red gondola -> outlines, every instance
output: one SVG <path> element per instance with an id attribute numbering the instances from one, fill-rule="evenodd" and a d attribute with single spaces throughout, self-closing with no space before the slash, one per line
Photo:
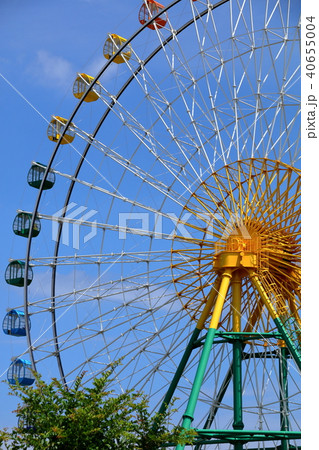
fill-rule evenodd
<path id="1" fill-rule="evenodd" d="M 150 19 L 164 9 L 164 6 L 154 0 L 146 0 L 141 7 L 139 13 L 139 20 L 142 25 L 149 21 Z M 167 21 L 167 17 L 166 13 L 154 19 L 154 20 L 148 27 L 155 31 L 156 28 L 160 28 L 164 27 Z"/>

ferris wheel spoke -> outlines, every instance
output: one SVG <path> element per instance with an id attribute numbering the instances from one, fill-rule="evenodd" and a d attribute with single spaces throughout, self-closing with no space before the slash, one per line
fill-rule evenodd
<path id="1" fill-rule="evenodd" d="M 283 212 L 282 203 L 283 201 L 287 208 L 285 212 L 289 215 L 289 190 L 291 190 L 290 192 L 300 192 L 300 189 L 298 189 L 298 180 L 294 180 L 290 182 L 291 173 L 289 173 L 280 179 L 277 176 L 277 181 L 275 178 L 269 179 L 266 173 L 266 182 L 271 184 L 272 183 L 276 184 L 276 188 L 270 193 L 263 194 L 260 199 L 258 197 L 257 202 L 262 202 L 263 206 L 261 206 L 260 212 L 263 214 L 268 214 L 273 217 L 279 214 L 282 215 Z M 293 207 L 295 203 L 295 195 L 291 193 L 291 198 L 293 202 L 291 210 L 293 211 Z M 288 186 L 288 188 L 282 187 L 285 182 Z"/>
<path id="2" fill-rule="evenodd" d="M 267 193 L 262 190 L 262 186 L 261 184 L 260 189 L 256 190 L 256 194 L 254 200 L 250 205 L 250 210 L 255 209 L 255 216 L 271 211 L 270 210 L 274 212 L 273 215 L 276 215 L 276 209 L 272 205 L 278 205 L 277 200 L 275 197 L 279 195 L 279 191 L 282 180 L 280 180 L 280 184 L 277 184 L 276 188 L 272 193 Z M 262 183 L 276 183 L 276 175 L 274 175 L 272 179 L 267 178 L 269 177 L 265 173 L 265 178 Z M 259 205 L 256 210 L 255 205 Z M 271 215 L 268 220 L 272 221 L 271 220 Z M 284 193 L 280 195 L 285 195 Z"/>
<path id="3" fill-rule="evenodd" d="M 165 147 L 161 143 L 155 136 L 150 133 L 149 129 L 144 126 L 131 114 L 122 106 L 118 100 L 116 100 L 112 109 L 112 110 L 122 122 L 125 127 L 137 138 L 141 145 L 149 151 L 154 157 L 158 161 L 182 184 L 186 191 L 190 190 L 183 182 L 178 175 L 186 173 L 192 178 L 195 179 L 187 170 L 185 163 L 181 164 L 177 159 L 173 157 L 172 153 L 167 152 Z M 154 108 L 166 129 L 170 131 L 163 118 L 164 111 L 157 108 L 155 103 L 151 96 L 148 95 Z M 174 134 L 170 132 L 172 140 L 179 148 L 181 151 L 181 144 Z M 169 159 L 164 159 L 161 155 L 161 153 L 166 157 Z M 188 157 L 185 161 L 189 162 Z"/>
<path id="4" fill-rule="evenodd" d="M 291 218 L 295 215 L 294 211 L 296 206 L 295 198 L 286 199 L 286 193 L 282 193 L 280 196 L 281 201 L 285 201 L 286 207 L 284 211 L 278 201 L 274 202 L 273 210 L 270 206 L 268 206 L 261 210 L 261 214 L 265 213 L 266 214 L 270 214 L 273 218 L 268 222 L 270 229 L 280 226 L 286 229 L 288 221 L 290 226 L 298 226 L 298 223 L 291 224 Z M 276 216 L 277 222 L 273 221 Z M 280 220 L 277 219 L 280 217 Z M 273 225 L 270 223 L 273 222 Z"/>
<path id="5" fill-rule="evenodd" d="M 148 322 L 147 316 L 141 314 L 141 309 L 139 308 L 137 312 L 133 315 L 131 310 L 131 315 L 129 318 L 125 313 L 123 316 L 123 306 L 118 308 L 118 311 L 114 317 L 113 316 L 107 321 L 110 321 L 110 326 L 112 322 L 113 323 L 110 329 L 121 327 L 121 323 L 125 322 L 125 318 L 128 324 L 132 322 L 136 319 L 138 319 L 134 327 L 138 327 L 138 323 L 144 324 Z M 73 346 L 77 339 L 79 344 L 84 340 L 83 335 L 80 339 L 76 338 L 72 338 L 78 327 L 70 332 L 65 332 L 59 335 L 58 338 L 62 342 L 60 350 L 64 351 L 71 347 L 65 346 L 69 341 Z M 94 334 L 84 339 L 89 339 L 95 335 L 104 332 L 98 327 L 89 328 L 96 324 L 99 325 L 100 320 L 97 318 L 91 319 L 81 323 L 80 329 L 92 331 Z M 118 335 L 118 336 L 114 338 L 114 342 L 121 338 L 122 335 Z M 106 323 L 106 318 L 103 318 L 102 322 Z M 119 323 L 114 323 L 115 319 L 119 320 Z M 130 333 L 129 332 L 131 328 L 129 328 L 126 333 Z M 113 341 L 109 341 L 109 345 L 111 345 Z M 111 311 L 111 314 L 114 315 L 114 311 Z M 147 333 L 151 333 L 151 331 L 146 331 Z M 152 314 L 151 312 L 148 314 Z M 105 315 L 107 316 L 109 313 Z"/>
<path id="6" fill-rule="evenodd" d="M 95 221 L 83 220 L 83 217 L 79 219 L 73 218 L 69 216 L 66 217 L 45 215 L 45 214 L 38 213 L 37 218 L 50 221 L 51 223 L 56 222 L 62 224 L 73 224 L 79 227 L 84 227 L 83 226 L 96 229 L 107 230 L 114 231 L 118 233 L 126 236 L 126 233 L 135 235 L 140 236 L 146 236 L 150 238 L 171 240 L 175 237 L 170 233 L 164 233 L 163 231 L 149 230 L 142 228 L 133 228 L 126 225 L 124 226 L 115 224 L 101 223 Z M 172 220 L 176 220 L 172 215 L 168 214 L 164 216 Z M 180 239 L 183 239 L 183 236 L 180 236 Z"/>
<path id="7" fill-rule="evenodd" d="M 208 164 L 208 169 L 212 170 L 212 163 L 205 149 L 206 137 L 207 129 L 204 134 L 201 130 L 201 124 L 199 120 L 195 126 L 195 108 L 201 113 L 201 117 L 213 123 L 213 118 L 211 115 L 210 109 L 207 105 L 198 83 L 194 79 L 188 66 L 187 68 L 187 63 L 181 47 L 178 40 L 178 36 L 174 40 L 174 44 L 178 46 L 178 51 L 181 53 L 183 60 L 179 60 L 181 66 L 186 69 L 191 78 L 184 80 L 184 74 L 179 74 L 177 69 L 175 68 L 176 62 L 174 59 L 174 65 L 170 60 L 166 46 L 163 49 L 167 56 L 167 60 L 171 72 L 174 76 L 175 81 L 178 88 L 181 99 L 182 99 L 189 117 L 190 123 L 195 134 L 198 143 L 193 142 L 199 150 L 199 152 L 202 152 Z M 189 98 L 189 103 L 187 102 L 186 93 Z"/>
<path id="8" fill-rule="evenodd" d="M 286 154 L 287 153 L 289 157 L 289 160 L 293 161 L 297 161 L 300 157 L 299 152 L 298 142 L 300 138 L 299 133 L 297 136 L 291 143 L 290 140 L 290 135 L 292 134 L 295 127 L 299 119 L 300 111 L 292 119 L 290 123 L 288 124 L 286 132 L 287 133 L 283 132 L 283 134 L 285 138 L 282 145 L 283 148 L 287 148 L 287 150 L 284 154 L 283 150 L 279 155 L 279 158 L 282 159 Z M 293 148 L 295 148 L 294 152 Z"/>
<path id="9" fill-rule="evenodd" d="M 159 370 L 163 373 L 163 370 L 161 370 L 161 362 L 164 362 L 168 356 L 170 359 L 170 364 L 174 364 L 174 360 L 171 358 L 177 350 L 178 353 L 180 347 L 178 343 L 178 337 L 185 335 L 185 330 L 181 330 L 178 326 L 178 323 L 180 323 L 180 318 L 176 316 L 176 319 L 172 318 L 174 320 L 166 323 L 168 324 L 158 330 L 158 335 L 160 331 L 164 334 L 163 332 L 168 331 L 167 335 L 165 334 L 165 340 L 168 345 L 164 347 L 164 351 L 156 367 L 152 369 L 148 372 L 148 376 L 155 372 Z M 141 358 L 144 350 L 145 350 L 142 346 L 142 350 L 140 353 Z M 131 364 L 131 360 L 127 364 L 127 368 Z M 126 369 L 125 365 L 121 371 Z M 170 332 L 167 328 L 172 329 Z M 145 384 L 145 377 L 144 379 L 144 386 Z M 167 380 L 169 382 L 169 376 Z M 135 387 L 141 387 L 136 385 Z"/>
<path id="10" fill-rule="evenodd" d="M 182 167 L 189 166 L 194 173 L 197 179 L 199 175 L 198 172 L 192 163 L 192 159 L 197 159 L 197 152 L 194 150 L 192 154 L 187 148 L 197 150 L 198 146 L 193 136 L 190 134 L 189 129 L 183 122 L 174 108 L 174 103 L 178 104 L 178 100 L 183 99 L 183 95 L 188 90 L 179 91 L 179 94 L 172 101 L 165 97 L 165 90 L 162 89 L 151 76 L 146 67 L 143 67 L 143 70 L 139 74 L 143 81 L 138 83 L 152 106 L 154 111 L 158 117 L 157 121 L 153 124 L 153 128 L 158 121 L 161 122 L 171 138 L 172 142 L 176 145 L 185 162 L 183 163 Z"/>
<path id="11" fill-rule="evenodd" d="M 199 148 L 207 162 L 210 169 L 212 164 L 207 152 L 206 152 L 204 143 L 209 146 L 209 143 L 206 139 L 207 128 L 214 132 L 214 130 L 209 123 L 213 123 L 213 116 L 211 116 L 211 111 L 207 104 L 204 96 L 199 85 L 194 77 L 183 53 L 182 47 L 179 42 L 178 36 L 176 34 L 173 41 L 174 47 L 170 44 L 163 46 L 163 48 L 170 71 L 173 76 L 179 93 L 179 97 L 185 106 L 190 122 L 190 124 L 195 134 L 198 144 L 191 135 L 191 141 L 196 148 Z M 195 126 L 195 108 L 201 113 L 202 120 L 206 122 L 204 134 L 201 130 L 201 124 L 199 120 Z M 174 53 L 175 58 L 172 61 L 169 54 Z M 179 73 L 179 68 L 183 68 L 184 73 Z"/>
<path id="12" fill-rule="evenodd" d="M 137 82 L 145 96 L 153 107 L 153 109 L 158 117 L 157 121 L 162 122 L 166 130 L 169 134 L 171 138 L 176 144 L 187 162 L 191 158 L 185 155 L 187 154 L 186 147 L 182 144 L 186 137 L 188 138 L 188 145 L 195 146 L 195 142 L 192 136 L 174 108 L 174 104 L 181 98 L 181 93 L 174 96 L 172 100 L 170 95 L 169 99 L 164 93 L 172 89 L 161 89 L 161 88 L 148 70 L 146 66 L 143 66 L 141 71 L 138 74 L 142 81 L 136 76 Z M 191 156 L 192 158 L 196 158 L 196 153 L 194 152 Z M 179 134 L 184 138 L 180 138 L 175 129 L 179 130 Z M 194 169 L 195 175 L 198 175 Z"/>
<path id="13" fill-rule="evenodd" d="M 175 254 L 173 259 L 171 255 L 168 255 L 167 250 L 142 250 L 140 251 L 128 251 L 114 252 L 103 254 L 104 253 L 81 255 L 82 254 L 68 255 L 59 255 L 53 258 L 51 257 L 33 257 L 29 259 L 33 267 L 47 266 L 52 267 L 55 265 L 70 265 L 75 266 L 90 264 L 98 265 L 109 264 L 122 264 L 123 262 L 128 263 L 138 263 L 153 262 L 157 263 L 178 261 L 178 260 L 182 259 Z M 118 259 L 121 257 L 121 261 Z"/>
<path id="14" fill-rule="evenodd" d="M 134 348 L 132 347 L 133 343 L 129 342 L 123 344 L 123 336 L 119 336 L 108 343 L 107 347 L 94 354 L 90 357 L 90 361 L 93 361 L 101 352 L 105 353 L 105 349 L 108 354 L 112 355 L 112 359 L 113 361 L 127 352 L 127 356 L 134 354 Z M 148 348 L 151 342 L 147 342 L 145 347 L 145 337 L 143 337 L 140 343 L 139 340 L 135 341 L 135 346 L 136 344 L 135 350 L 139 350 L 139 354 L 141 355 L 148 351 Z M 126 366 L 122 364 L 120 370 L 122 371 L 126 369 Z M 124 337 L 125 341 L 128 337 L 129 333 L 126 333 Z M 118 347 L 113 345 L 119 341 Z M 129 366 L 131 365 L 130 360 L 127 364 Z M 152 364 L 148 364 L 148 367 L 152 367 Z M 136 360 L 132 357 L 132 361 Z M 127 351 L 125 349 L 127 345 Z M 144 325 L 147 326 L 143 321 Z M 122 355 L 119 353 L 121 351 Z"/>
<path id="15" fill-rule="evenodd" d="M 144 203 L 139 202 L 135 199 L 123 196 L 118 190 L 110 191 L 96 184 L 91 183 L 74 176 L 63 173 L 52 168 L 52 172 L 60 176 L 74 181 L 95 191 L 100 192 L 108 196 L 117 200 L 120 200 L 124 202 L 132 205 L 138 208 L 140 208 L 153 213 L 159 216 L 166 217 L 171 219 L 171 216 L 169 214 L 154 208 L 149 205 L 145 205 Z M 28 213 L 25 211 L 19 210 L 19 212 Z M 181 199 L 182 197 L 180 194 L 179 196 Z M 186 191 L 189 189 L 185 189 L 185 193 Z"/>
<path id="16" fill-rule="evenodd" d="M 113 299 L 117 296 L 121 297 L 126 294 L 135 293 L 134 298 L 124 303 L 128 305 L 136 303 L 139 308 L 143 309 L 143 305 L 138 306 L 138 301 L 142 300 L 158 290 L 161 290 L 170 285 L 170 280 L 165 277 L 161 279 L 162 273 L 166 272 L 166 266 L 160 268 L 137 273 L 136 271 L 130 276 L 122 277 L 105 282 L 101 280 L 101 276 L 97 277 L 95 281 L 92 282 L 90 286 L 82 289 L 74 289 L 64 293 L 55 295 L 55 309 L 68 309 L 74 305 L 78 305 L 82 303 L 86 304 L 97 300 L 100 298 L 106 299 L 107 298 Z M 50 298 L 31 301 L 29 305 L 51 309 Z M 155 308 L 158 300 L 160 307 L 163 303 L 161 296 L 157 300 L 153 297 L 153 305 Z M 115 309 L 122 308 L 122 301 L 117 305 Z M 150 286 L 150 282 L 146 283 L 147 275 L 152 282 Z M 175 294 L 171 297 L 171 301 L 175 299 Z M 146 297 L 146 288 L 149 289 Z M 154 281 L 151 279 L 154 275 Z M 170 299 L 164 299 L 165 302 Z"/>
<path id="17" fill-rule="evenodd" d="M 180 200 L 181 196 L 172 189 L 171 186 L 168 186 L 156 179 L 152 177 L 150 177 L 148 173 L 137 167 L 129 160 L 125 160 L 119 155 L 115 152 L 110 151 L 110 152 L 96 145 L 96 148 L 101 151 L 107 156 L 114 161 L 124 168 L 126 171 L 130 172 L 138 178 L 144 183 L 151 187 L 162 194 L 162 195 L 176 203 L 178 205 L 182 205 Z M 175 181 L 175 177 L 173 181 Z"/>
<path id="18" fill-rule="evenodd" d="M 134 175 L 140 179 L 149 186 L 160 192 L 164 196 L 170 199 L 181 206 L 181 202 L 178 200 L 182 197 L 178 193 L 174 192 L 172 188 L 164 183 L 160 181 L 156 178 L 151 176 L 150 174 L 134 164 L 132 161 L 125 158 L 114 150 L 98 141 L 82 130 L 78 128 L 74 124 L 72 129 L 76 134 L 87 142 L 93 147 L 100 151 L 104 155 L 111 159 L 125 169 L 125 171 L 131 172 Z M 85 159 L 92 167 L 95 170 L 94 166 L 90 164 L 87 158 Z M 173 183 L 176 179 L 174 177 Z M 114 186 L 112 186 L 115 190 Z"/>

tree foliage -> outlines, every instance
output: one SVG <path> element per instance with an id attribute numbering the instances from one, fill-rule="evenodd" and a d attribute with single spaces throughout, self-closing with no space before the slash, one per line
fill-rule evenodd
<path id="1" fill-rule="evenodd" d="M 111 377 L 112 370 L 95 379 L 91 388 L 82 385 L 83 375 L 77 378 L 72 388 L 66 389 L 60 381 L 54 379 L 48 384 L 43 381 L 39 375 L 35 373 L 35 383 L 34 387 L 15 385 L 10 386 L 13 395 L 17 395 L 22 402 L 16 412 L 20 424 L 9 432 L 1 432 L 0 437 L 3 441 L 4 448 L 15 450 L 32 448 L 36 450 L 50 449 L 79 450 L 109 450 L 138 450 L 153 450 L 160 449 L 167 442 L 175 443 L 180 442 L 180 429 L 169 425 L 168 415 L 150 414 L 148 410 L 148 402 L 144 395 L 130 391 L 117 395 L 110 389 Z"/>

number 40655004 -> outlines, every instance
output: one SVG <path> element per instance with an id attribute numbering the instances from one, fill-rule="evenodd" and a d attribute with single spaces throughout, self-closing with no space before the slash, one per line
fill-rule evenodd
<path id="1" fill-rule="evenodd" d="M 306 36 L 305 44 L 306 58 L 305 56 L 306 62 L 306 75 L 312 79 L 315 75 L 315 70 L 316 68 L 315 63 L 316 59 L 315 38 L 315 22 L 314 24 L 315 17 L 311 16 L 306 17 L 306 33 L 305 38 Z"/>

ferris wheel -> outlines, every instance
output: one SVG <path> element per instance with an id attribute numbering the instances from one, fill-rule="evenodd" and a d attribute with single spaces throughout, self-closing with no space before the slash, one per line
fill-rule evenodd
<path id="1" fill-rule="evenodd" d="M 38 191 L 33 211 L 19 211 L 12 228 L 17 235 L 27 238 L 26 258 L 11 261 L 6 270 L 6 282 L 24 289 L 24 308 L 14 306 L 4 319 L 5 333 L 27 338 L 29 356 L 22 356 L 11 364 L 8 376 L 12 383 L 16 374 L 22 384 L 33 384 L 30 368 L 59 377 L 68 385 L 84 370 L 87 383 L 118 361 L 114 374 L 114 390 L 136 389 L 149 395 L 151 409 L 165 411 L 175 397 L 173 419 L 187 429 L 197 429 L 196 448 L 282 448 L 300 448 L 300 55 L 299 3 L 295 1 L 255 0 L 175 0 L 166 7 L 152 0 L 145 0 L 136 14 L 137 30 L 129 39 L 109 32 L 102 50 L 107 62 L 98 74 L 78 73 L 72 90 L 77 104 L 68 118 L 53 115 L 47 132 L 53 154 L 48 162 L 32 162 L 27 183 Z M 46 246 L 37 244 L 42 236 Z M 58 201 L 51 202 L 54 191 Z"/>

